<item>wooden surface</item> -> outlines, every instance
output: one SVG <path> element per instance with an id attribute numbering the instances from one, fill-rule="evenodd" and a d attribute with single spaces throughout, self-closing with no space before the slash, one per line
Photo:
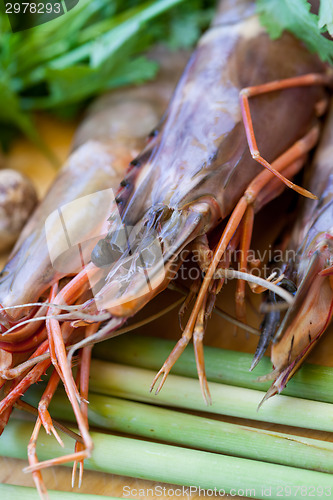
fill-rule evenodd
<path id="1" fill-rule="evenodd" d="M 22 139 L 16 143 L 9 157 L 5 161 L 7 166 L 21 171 L 31 177 L 37 188 L 41 197 L 56 174 L 56 170 L 52 167 L 48 161 L 33 145 Z M 125 485 L 138 489 L 146 490 L 159 483 L 86 471 L 81 489 L 81 493 L 91 493 L 121 497 Z M 257 340 L 254 336 L 247 338 L 243 332 L 234 337 L 232 327 L 219 319 L 210 322 L 204 343 L 230 349 L 234 349 L 254 353 Z M 40 117 L 38 121 L 40 132 L 62 162 L 68 153 L 72 137 L 76 124 L 59 122 L 48 117 Z M 32 476 L 23 473 L 22 468 L 26 462 L 1 457 L 0 462 L 0 481 L 6 483 L 33 486 Z M 52 489 L 71 491 L 71 470 L 64 467 L 46 469 L 43 474 L 47 487 Z M 333 344 L 333 337 L 329 330 L 324 338 L 309 357 L 309 361 L 333 366 L 332 350 Z M 158 332 L 161 336 L 177 339 L 179 335 L 178 321 L 176 316 L 173 312 L 169 317 L 151 325 L 150 332 Z M 278 220 L 275 225 L 265 223 L 265 215 L 260 215 L 256 220 L 255 232 L 257 244 L 261 245 L 263 240 L 269 240 L 274 232 L 278 231 Z M 261 427 L 326 439 L 332 441 L 332 436 L 328 433 L 311 431 L 302 429 L 288 428 L 271 424 L 257 424 Z M 233 307 L 233 286 L 228 285 L 219 298 L 219 302 L 224 308 Z M 259 319 L 252 308 L 248 307 L 250 324 L 258 325 Z M 161 498 L 150 494 L 135 498 Z M 240 422 L 240 419 L 224 418 L 220 420 Z M 257 423 L 243 420 L 242 422 L 252 426 Z M 251 301 L 258 300 L 251 294 Z M 4 262 L 5 256 L 1 256 L 1 261 Z M 162 498 L 172 498 L 167 495 Z M 192 496 L 196 500 L 199 496 Z M 79 491 L 76 487 L 73 491 Z"/>

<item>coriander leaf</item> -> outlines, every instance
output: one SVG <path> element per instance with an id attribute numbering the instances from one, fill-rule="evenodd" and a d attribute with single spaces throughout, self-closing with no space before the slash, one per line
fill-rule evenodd
<path id="1" fill-rule="evenodd" d="M 320 0 L 319 13 L 318 27 L 323 28 L 328 31 L 331 36 L 333 36 L 333 4 L 332 0 Z"/>
<path id="2" fill-rule="evenodd" d="M 333 41 L 329 40 L 322 36 L 318 27 L 318 16 L 310 12 L 310 4 L 305 0 L 257 0 L 257 11 L 259 15 L 260 22 L 264 25 L 273 39 L 278 38 L 284 30 L 289 31 L 304 42 L 310 51 L 317 52 L 320 58 L 333 64 Z"/>

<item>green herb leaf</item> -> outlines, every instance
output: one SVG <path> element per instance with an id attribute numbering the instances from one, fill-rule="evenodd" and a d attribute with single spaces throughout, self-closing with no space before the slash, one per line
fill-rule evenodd
<path id="1" fill-rule="evenodd" d="M 319 17 L 318 24 L 319 28 L 327 30 L 332 37 L 333 35 L 333 4 L 332 0 L 321 0 L 319 10 Z"/>
<path id="2" fill-rule="evenodd" d="M 48 68 L 46 72 L 46 81 L 49 82 L 49 96 L 42 98 L 31 98 L 25 101 L 24 105 L 26 109 L 48 109 L 80 102 L 90 95 L 98 94 L 109 89 L 130 84 L 137 84 L 153 78 L 157 72 L 158 66 L 156 62 L 142 56 L 129 60 L 124 59 L 123 64 L 115 67 L 106 65 L 100 70 L 83 65 L 61 69 Z"/>
<path id="3" fill-rule="evenodd" d="M 13 126 L 15 127 L 23 133 L 43 151 L 52 163 L 56 164 L 57 160 L 53 154 L 43 141 L 40 136 L 29 114 L 22 111 L 19 98 L 11 88 L 9 81 L 3 74 L 0 79 L 0 93 L 1 97 L 0 116 L 0 125 L 9 124 L 9 133 L 6 133 L 2 141 L 2 147 L 6 150 L 8 146 L 5 141 L 7 137 L 7 141 L 11 141 L 13 137 Z"/>
<path id="4" fill-rule="evenodd" d="M 166 44 L 174 49 L 192 46 L 210 21 L 216 0 L 151 0 L 144 2 L 140 0 L 81 0 L 74 8 L 65 14 L 53 20 L 25 31 L 12 33 L 6 15 L 1 11 L 0 16 L 0 67 L 2 98 L 6 103 L 1 107 L 0 116 L 1 123 L 21 131 L 36 142 L 38 138 L 29 113 L 36 109 L 49 109 L 57 114 L 68 115 L 77 112 L 89 98 L 110 88 L 143 82 L 154 77 L 157 70 L 157 64 L 144 57 L 144 51 L 157 42 Z"/>
<path id="5" fill-rule="evenodd" d="M 321 59 L 333 64 L 333 41 L 326 39 L 321 33 L 318 26 L 318 16 L 310 12 L 310 4 L 305 0 L 257 0 L 257 10 L 261 22 L 266 28 L 273 39 L 279 38 L 284 30 L 287 30 L 303 41 L 312 52 L 317 52 Z"/>

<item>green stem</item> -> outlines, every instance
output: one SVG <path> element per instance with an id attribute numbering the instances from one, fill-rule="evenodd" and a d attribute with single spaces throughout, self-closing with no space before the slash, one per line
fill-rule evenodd
<path id="1" fill-rule="evenodd" d="M 206 371 L 207 379 L 213 382 L 221 382 L 225 384 L 266 391 L 270 387 L 270 382 L 264 382 L 258 383 L 255 379 L 270 372 L 273 368 L 268 357 L 262 359 L 259 365 L 253 372 L 249 372 L 253 356 L 249 354 L 205 346 Z M 140 337 L 133 335 L 126 335 L 101 344 L 97 344 L 94 348 L 94 356 L 102 359 L 158 371 L 170 353 L 176 342 L 167 340 L 150 337 Z M 333 368 L 305 363 L 289 383 L 283 394 L 318 401 L 333 403 Z M 173 368 L 172 373 L 193 378 L 197 378 L 196 362 L 191 344 L 184 352 Z"/>
<path id="2" fill-rule="evenodd" d="M 271 498 L 277 498 L 279 491 L 283 491 L 283 485 L 287 485 L 291 489 L 293 498 L 303 500 L 305 488 L 329 493 L 332 483 L 331 475 L 323 473 L 240 458 L 231 457 L 212 453 L 132 439 L 96 433 L 91 433 L 95 446 L 92 457 L 84 463 L 88 469 L 188 486 L 196 487 L 186 494 L 198 492 L 198 488 L 224 490 L 228 493 L 265 500 L 268 496 L 263 491 L 264 486 L 271 488 Z M 33 425 L 25 422 L 12 421 L 5 429 L 2 438 L 2 453 L 6 456 L 21 458 L 26 452 L 22 448 L 22 443 L 27 442 L 32 431 Z M 65 449 L 60 449 L 53 437 L 47 436 L 42 431 L 37 447 L 38 458 L 42 460 L 73 451 L 73 443 L 68 437 L 64 436 Z"/>
<path id="3" fill-rule="evenodd" d="M 0 496 L 1 500 L 12 500 L 16 498 L 21 498 L 25 500 L 39 500 L 40 498 L 38 493 L 36 489 L 31 487 L 19 486 L 7 484 L 0 484 Z M 113 500 L 117 500 L 116 497 L 113 497 L 98 495 L 77 493 L 61 491 L 62 492 L 56 491 L 48 490 L 48 495 L 50 500 L 54 499 L 55 500 L 61 498 L 61 500 L 101 500 L 106 499 Z"/>
<path id="4" fill-rule="evenodd" d="M 89 397 L 89 421 L 91 425 L 118 432 L 125 433 L 188 447 L 236 456 L 325 472 L 333 473 L 333 443 L 253 428 L 219 421 L 161 408 L 149 405 L 91 393 Z M 57 392 L 52 399 L 50 411 L 53 418 L 75 421 L 72 409 L 64 393 Z M 37 404 L 41 393 L 35 389 L 33 401 L 30 394 L 30 403 Z"/>
<path id="5" fill-rule="evenodd" d="M 280 395 L 270 399 L 257 411 L 258 405 L 264 396 L 264 392 L 221 384 L 213 383 L 209 385 L 213 403 L 211 406 L 206 406 L 203 400 L 197 380 L 173 375 L 169 375 L 165 384 L 158 396 L 148 392 L 155 373 L 148 370 L 105 362 L 94 359 L 91 364 L 90 388 L 94 392 L 144 402 L 152 403 L 156 405 L 177 407 L 256 420 L 281 424 L 328 431 L 333 431 L 332 408 L 331 404 Z"/>

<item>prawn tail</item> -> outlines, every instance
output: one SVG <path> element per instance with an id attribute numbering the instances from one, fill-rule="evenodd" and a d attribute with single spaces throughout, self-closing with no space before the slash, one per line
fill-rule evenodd
<path id="1" fill-rule="evenodd" d="M 282 391 L 327 329 L 333 314 L 333 287 L 329 276 L 322 275 L 322 271 L 328 263 L 327 255 L 328 249 L 324 247 L 315 251 L 310 258 L 303 278 L 295 295 L 295 301 L 288 310 L 273 340 L 271 358 L 274 369 L 275 377 L 266 399 L 272 395 Z"/>

